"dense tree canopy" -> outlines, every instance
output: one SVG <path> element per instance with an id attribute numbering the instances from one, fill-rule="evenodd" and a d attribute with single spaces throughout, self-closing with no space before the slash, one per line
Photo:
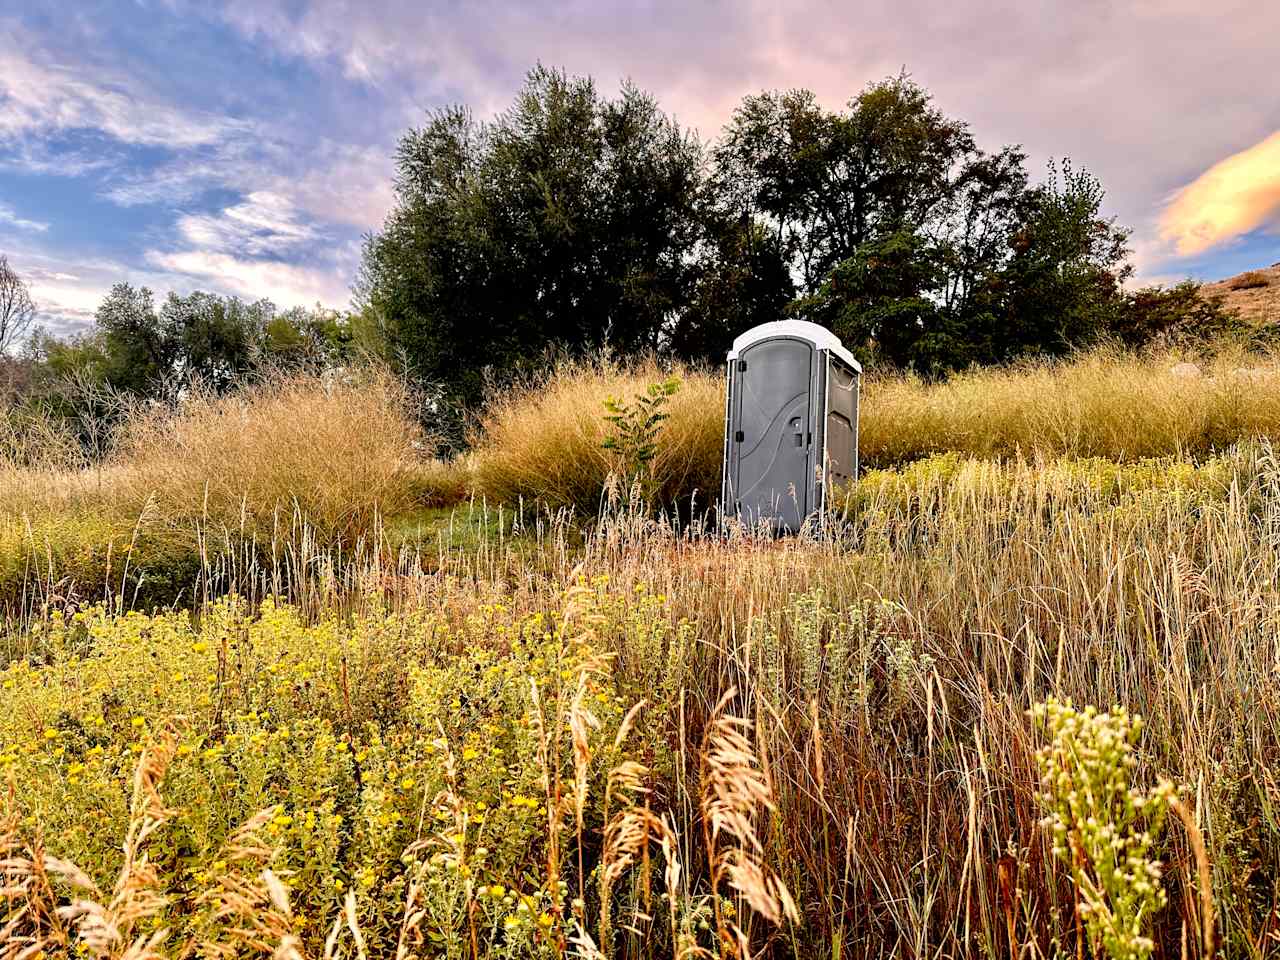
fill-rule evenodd
<path id="1" fill-rule="evenodd" d="M 789 312 L 829 327 L 863 355 L 933 374 L 971 363 L 996 362 L 1029 351 L 1062 352 L 1102 332 L 1089 324 L 1100 317 L 1098 299 L 1115 298 L 1124 275 L 1125 233 L 1101 215 L 1102 191 L 1088 175 L 1067 169 L 1060 185 L 1055 171 L 1047 186 L 1030 187 L 1023 152 L 1011 146 L 989 154 L 978 148 L 966 125 L 943 115 L 920 87 L 904 75 L 866 88 L 843 113 L 825 111 L 807 91 L 749 97 L 737 111 L 715 153 L 722 197 L 769 224 L 799 290 Z"/>
<path id="2" fill-rule="evenodd" d="M 486 374 L 537 365 L 551 347 L 581 352 L 606 347 L 623 354 L 652 350 L 686 359 L 718 360 L 736 332 L 789 314 L 829 326 L 865 358 L 936 375 L 975 363 L 1001 362 L 1026 353 L 1060 354 L 1121 330 L 1126 322 L 1127 232 L 1103 214 L 1103 190 L 1089 174 L 1066 165 L 1033 185 L 1020 148 L 982 151 L 966 124 L 939 111 L 926 91 L 904 74 L 866 87 L 843 111 L 828 111 L 806 90 L 746 97 L 715 144 L 707 149 L 659 110 L 653 99 L 627 85 L 615 101 L 601 97 L 592 81 L 537 67 L 510 109 L 485 125 L 459 107 L 439 112 L 403 138 L 398 152 L 397 206 L 366 246 L 359 300 L 385 328 L 390 348 L 455 407 L 479 403 Z"/>
<path id="3" fill-rule="evenodd" d="M 397 207 L 366 247 L 363 293 L 369 307 L 385 318 L 389 346 L 420 376 L 444 387 L 442 399 L 451 404 L 475 403 L 481 396 L 483 367 L 519 368 L 551 347 L 612 348 L 624 353 L 659 348 L 670 322 L 687 308 L 694 272 L 693 255 L 700 236 L 698 213 L 702 158 L 699 144 L 659 111 L 653 99 L 628 86 L 615 101 L 602 98 L 592 82 L 540 68 L 534 71 L 511 109 L 488 124 L 478 123 L 462 108 L 441 111 L 402 139 L 398 152 Z"/>

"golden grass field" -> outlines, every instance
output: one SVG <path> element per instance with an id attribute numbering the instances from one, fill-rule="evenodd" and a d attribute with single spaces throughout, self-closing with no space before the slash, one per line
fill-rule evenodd
<path id="1" fill-rule="evenodd" d="M 191 398 L 177 414 L 133 419 L 105 464 L 77 464 L 52 433 L 11 435 L 0 479 L 0 578 L 5 606 L 0 722 L 1 956 L 208 957 L 1184 957 L 1280 956 L 1280 465 L 1274 453 L 1280 380 L 1269 357 L 1200 359 L 1198 377 L 1170 372 L 1184 357 L 1096 353 L 1062 365 L 1030 365 L 929 385 L 909 379 L 868 380 L 863 390 L 863 472 L 824 535 L 777 541 L 658 518 L 612 477 L 603 396 L 633 396 L 666 370 L 582 364 L 499 400 L 475 425 L 471 453 L 450 464 L 431 462 L 412 396 L 382 373 L 337 382 L 285 379 L 232 399 Z M 720 468 L 720 374 L 681 370 L 646 486 L 662 503 L 708 503 Z"/>

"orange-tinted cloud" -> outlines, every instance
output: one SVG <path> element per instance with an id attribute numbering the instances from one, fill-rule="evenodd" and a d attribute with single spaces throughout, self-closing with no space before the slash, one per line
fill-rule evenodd
<path id="1" fill-rule="evenodd" d="M 1177 193 L 1162 215 L 1160 223 L 1160 239 L 1172 244 L 1180 255 L 1193 255 L 1259 228 L 1280 223 L 1280 131 L 1255 145 L 1218 162 Z"/>

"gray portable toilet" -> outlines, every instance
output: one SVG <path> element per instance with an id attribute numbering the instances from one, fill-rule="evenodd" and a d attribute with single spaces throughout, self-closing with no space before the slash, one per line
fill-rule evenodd
<path id="1" fill-rule="evenodd" d="M 811 517 L 823 520 L 830 488 L 857 475 L 858 409 L 861 366 L 830 330 L 807 321 L 787 320 L 759 325 L 736 338 L 728 354 L 724 456 L 720 518 L 736 518 L 752 528 L 766 521 L 776 533 L 794 533 Z"/>

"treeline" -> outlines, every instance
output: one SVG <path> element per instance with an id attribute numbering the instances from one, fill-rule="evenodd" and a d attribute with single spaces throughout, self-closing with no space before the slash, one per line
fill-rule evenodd
<path id="1" fill-rule="evenodd" d="M 216 390 L 281 364 L 334 365 L 362 352 L 388 360 L 423 386 L 434 428 L 459 444 L 466 412 L 476 410 L 492 385 L 541 369 L 549 357 L 608 351 L 622 358 L 645 353 L 689 362 L 720 361 L 733 336 L 756 324 L 791 315 L 830 327 L 869 365 L 913 370 L 927 378 L 1031 355 L 1059 356 L 1104 339 L 1132 346 L 1244 329 L 1192 283 L 1130 291 L 1129 232 L 1104 213 L 1104 190 L 1094 177 L 1064 161 L 1034 183 L 1020 148 L 981 149 L 965 121 L 943 115 L 926 91 L 905 74 L 869 86 L 838 111 L 827 110 L 806 90 L 748 96 L 714 143 L 704 143 L 632 85 L 610 100 L 588 79 L 537 67 L 508 111 L 480 123 L 463 106 L 441 110 L 403 136 L 397 149 L 396 203 L 381 229 L 367 236 L 352 312 L 287 309 L 204 293 L 168 297 L 158 305 L 150 291 L 118 284 L 97 311 L 92 331 L 66 341 L 37 334 L 21 361 L 7 361 L 9 393 L 85 424 L 107 416 L 101 396 L 169 397 L 193 376 Z"/>
<path id="2" fill-rule="evenodd" d="M 322 370 L 346 363 L 360 354 L 379 351 L 381 343 L 364 329 L 362 315 L 316 307 L 279 310 L 268 300 L 249 301 L 198 291 L 184 297 L 172 292 L 158 305 L 151 290 L 122 283 L 115 285 L 95 313 L 94 325 L 82 334 L 60 338 L 37 328 L 19 349 L 0 356 L 0 407 L 7 407 L 9 416 L 20 420 L 24 414 L 52 416 L 70 427 L 92 453 L 101 453 L 115 421 L 139 402 L 176 400 L 193 381 L 217 393 L 271 371 L 303 367 Z"/>
<path id="3" fill-rule="evenodd" d="M 1128 231 L 1104 214 L 1102 186 L 1066 161 L 1033 184 L 1021 149 L 982 150 L 965 122 L 942 114 L 926 91 L 905 75 L 867 86 L 841 111 L 826 110 L 807 90 L 746 97 L 714 144 L 705 145 L 661 110 L 652 97 L 628 85 L 615 100 L 601 96 L 593 81 L 538 67 L 509 110 L 485 124 L 460 107 L 440 111 L 399 142 L 395 209 L 366 244 L 358 301 L 378 319 L 392 350 L 456 409 L 480 403 L 487 371 L 511 372 L 537 366 L 549 348 L 581 353 L 606 347 L 621 355 L 650 351 L 688 361 L 720 360 L 734 335 L 758 323 L 792 315 L 830 327 L 865 360 L 935 377 L 976 364 L 999 363 L 1030 354 L 1056 356 L 1105 338 L 1131 344 L 1232 325 L 1219 306 L 1202 300 L 1194 284 L 1129 293 Z"/>

